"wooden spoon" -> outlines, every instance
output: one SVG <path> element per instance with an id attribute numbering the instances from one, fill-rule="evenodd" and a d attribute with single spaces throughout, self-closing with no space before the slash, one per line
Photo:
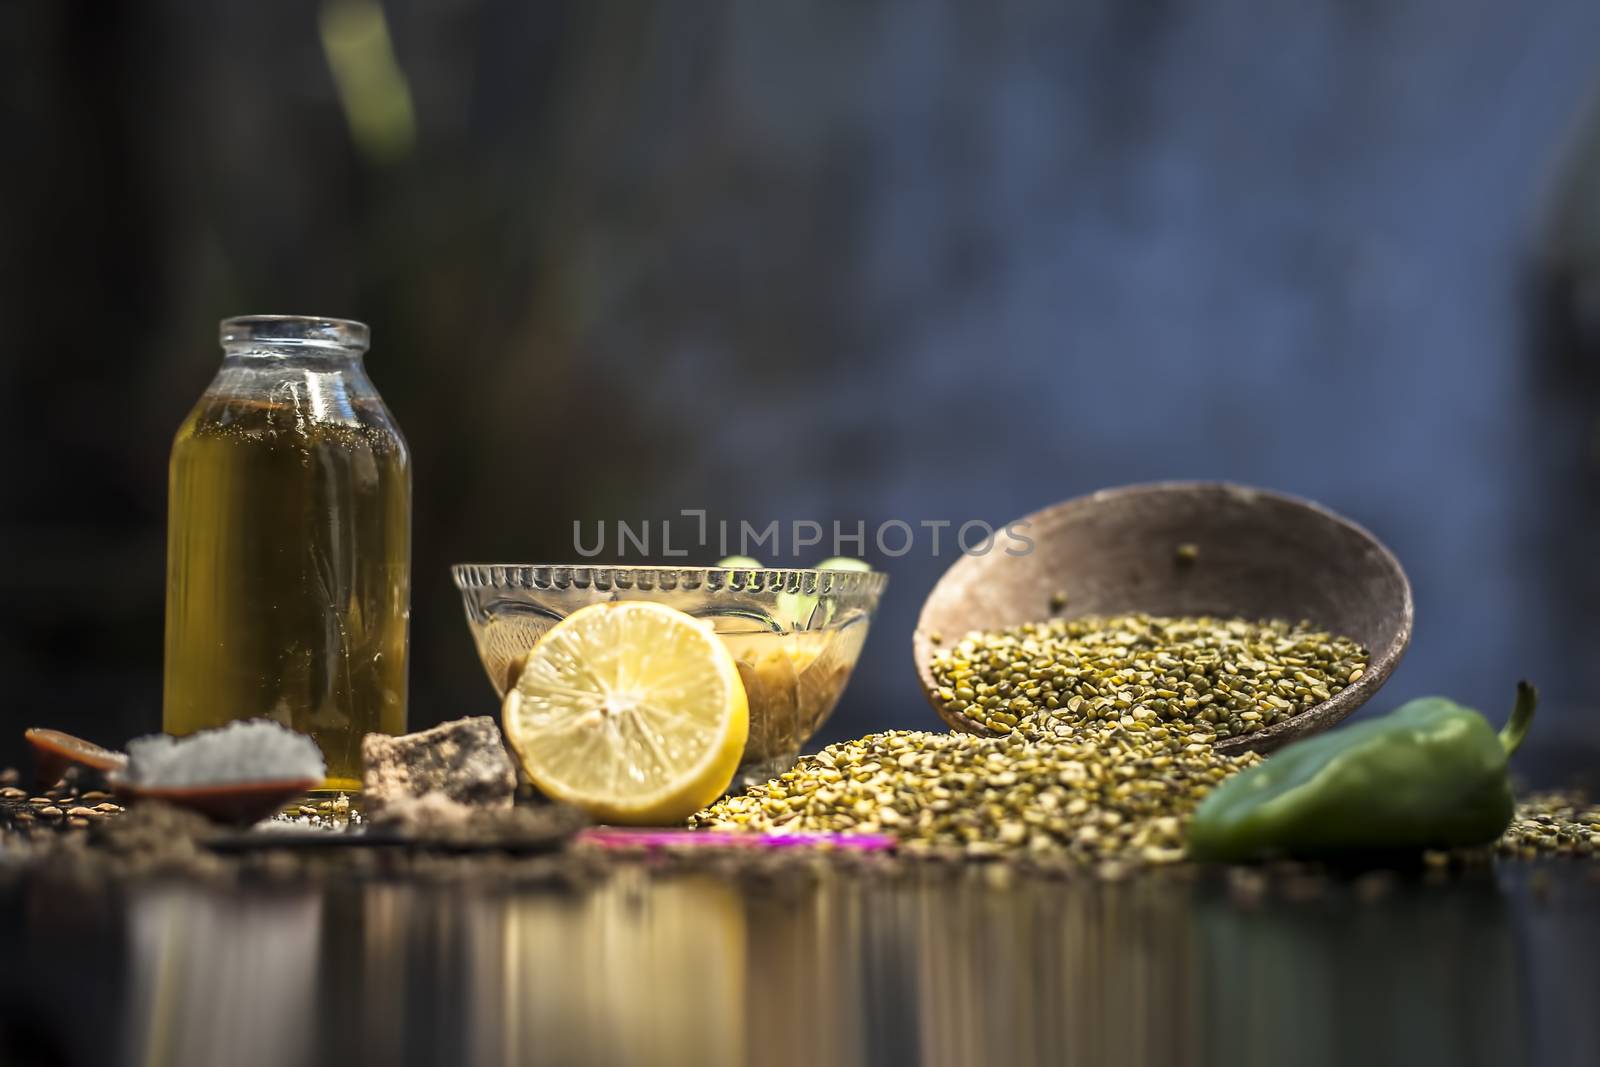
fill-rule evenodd
<path id="1" fill-rule="evenodd" d="M 61 779 L 70 765 L 81 765 L 103 773 L 119 772 L 126 767 L 128 757 L 123 753 L 111 750 L 58 730 L 39 728 L 26 729 L 24 736 L 33 749 L 35 776 L 42 788 L 52 786 Z"/>
<path id="2" fill-rule="evenodd" d="M 302 779 L 176 787 L 147 787 L 134 785 L 120 775 L 113 775 L 109 779 L 114 793 L 135 800 L 156 800 L 200 813 L 215 822 L 233 825 L 252 825 L 282 809 L 288 801 L 317 787 L 321 779 Z"/>
<path id="3" fill-rule="evenodd" d="M 198 812 L 217 822 L 233 824 L 253 824 L 281 809 L 291 799 L 319 786 L 320 779 L 291 779 L 181 787 L 146 787 L 130 782 L 125 776 L 128 756 L 58 730 L 34 728 L 25 731 L 25 738 L 34 748 L 36 772 L 49 785 L 60 779 L 68 764 L 82 765 L 104 773 L 113 791 L 124 798 L 157 800 Z"/>
<path id="4" fill-rule="evenodd" d="M 930 702 L 955 729 L 975 732 L 975 724 L 945 713 L 935 695 L 930 663 L 935 652 L 934 633 L 948 643 L 973 630 L 991 630 L 1061 615 L 1144 613 L 1155 615 L 1210 615 L 1301 620 L 1360 642 L 1372 654 L 1363 676 L 1334 697 L 1265 729 L 1217 743 L 1218 751 L 1268 751 L 1339 722 L 1366 701 L 1390 676 L 1409 643 L 1414 620 L 1409 582 L 1395 557 L 1366 530 L 1315 504 L 1286 495 L 1224 483 L 1158 483 L 1105 490 L 1049 507 L 1017 521 L 1018 531 L 1035 542 L 1029 555 L 1009 556 L 998 543 L 989 554 L 964 556 L 951 566 L 926 599 L 912 642 L 919 680 Z M 1065 605 L 1052 606 L 1057 594 L 1066 594 Z"/>

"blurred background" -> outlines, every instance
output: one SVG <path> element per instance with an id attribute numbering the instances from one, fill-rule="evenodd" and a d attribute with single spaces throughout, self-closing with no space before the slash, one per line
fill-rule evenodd
<path id="1" fill-rule="evenodd" d="M 361 318 L 374 328 L 368 368 L 413 446 L 416 500 L 411 725 L 494 710 L 446 568 L 457 560 L 570 560 L 573 520 L 658 520 L 703 507 L 714 520 L 1009 520 L 1052 502 L 1120 482 L 1225 478 L 1313 497 L 1374 530 L 1409 568 L 1417 601 L 1416 642 L 1378 705 L 1438 690 L 1502 716 L 1518 676 L 1539 680 L 1547 701 L 1523 768 L 1557 784 L 1600 766 L 1600 4 L 1570 0 L 1526 8 L 1480 0 L 1263 4 L 1221 2 L 537 3 L 440 0 L 98 4 L 18 0 L 0 7 L 0 297 L 5 465 L 1 658 L 13 710 L 0 755 L 16 758 L 21 726 L 49 722 L 113 743 L 160 726 L 166 460 L 172 434 L 219 364 L 218 318 L 271 311 Z M 898 560 L 858 674 L 821 741 L 889 726 L 936 725 L 915 684 L 908 640 L 921 600 L 948 562 L 922 550 Z"/>

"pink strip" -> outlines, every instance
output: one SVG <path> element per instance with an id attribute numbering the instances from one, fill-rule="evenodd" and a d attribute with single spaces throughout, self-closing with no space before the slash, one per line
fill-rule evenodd
<path id="1" fill-rule="evenodd" d="M 578 833 L 579 841 L 607 848 L 665 848 L 669 847 L 714 848 L 782 848 L 815 847 L 849 849 L 863 851 L 886 851 L 895 848 L 896 839 L 889 835 L 873 833 L 856 834 L 831 832 L 817 833 L 746 833 L 734 831 L 708 831 L 665 829 L 632 830 L 609 827 L 590 827 Z"/>

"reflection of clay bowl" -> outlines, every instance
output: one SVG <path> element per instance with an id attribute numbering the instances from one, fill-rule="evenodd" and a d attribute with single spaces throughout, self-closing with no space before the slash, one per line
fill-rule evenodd
<path id="1" fill-rule="evenodd" d="M 1212 615 L 1309 621 L 1327 631 L 1352 638 L 1370 650 L 1370 662 L 1363 675 L 1332 698 L 1262 730 L 1216 744 L 1222 751 L 1266 751 L 1339 722 L 1371 697 L 1389 677 L 1409 643 L 1413 621 L 1412 591 L 1395 557 L 1366 530 L 1317 505 L 1288 496 L 1224 483 L 1163 483 L 1106 490 L 1049 507 L 1018 521 L 1035 546 L 1029 555 L 1010 556 L 1001 551 L 961 558 L 947 571 L 926 600 L 912 641 L 916 667 L 925 695 L 955 729 L 973 729 L 967 720 L 944 713 L 931 672 L 935 633 L 948 643 L 973 630 L 992 630 L 1048 618 L 1055 593 L 1068 595 L 1063 614 Z M 1194 545 L 1199 552 L 1191 562 L 1176 558 L 1179 545 Z"/>

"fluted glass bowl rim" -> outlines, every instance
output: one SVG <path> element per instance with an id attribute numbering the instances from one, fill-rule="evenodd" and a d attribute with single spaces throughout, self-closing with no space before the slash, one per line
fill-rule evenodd
<path id="1" fill-rule="evenodd" d="M 711 592 L 865 595 L 877 597 L 887 585 L 888 575 L 880 571 L 854 571 L 805 568 L 730 568 L 697 566 L 645 565 L 461 563 L 450 568 L 458 590 L 509 589 L 560 590 L 574 589 Z"/>

